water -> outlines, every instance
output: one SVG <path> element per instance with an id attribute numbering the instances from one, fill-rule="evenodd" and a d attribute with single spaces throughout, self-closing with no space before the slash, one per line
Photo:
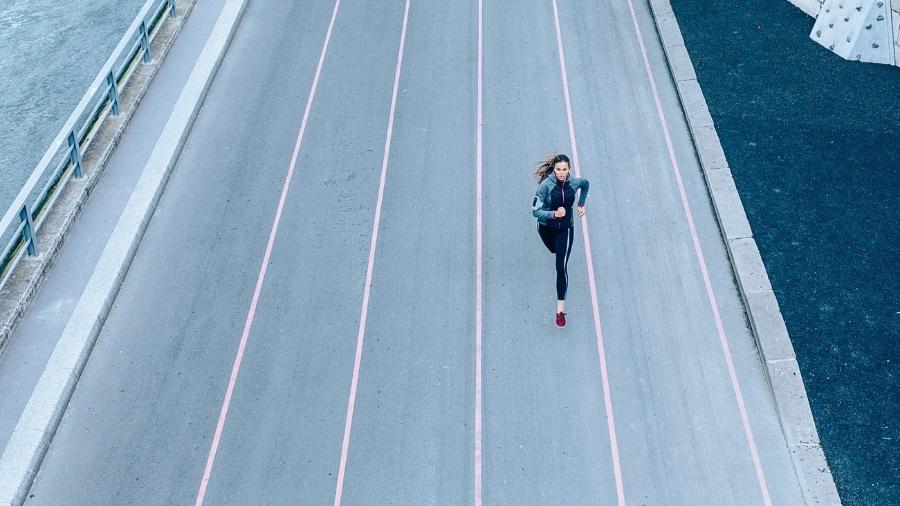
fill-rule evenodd
<path id="1" fill-rule="evenodd" d="M 45 151 L 138 13 L 146 0 L 0 0 L 0 215 L 4 214 L 29 177 Z"/>

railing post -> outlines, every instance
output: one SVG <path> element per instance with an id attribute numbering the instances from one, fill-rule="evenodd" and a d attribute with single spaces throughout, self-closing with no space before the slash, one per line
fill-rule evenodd
<path id="1" fill-rule="evenodd" d="M 169 11 L 170 17 L 175 18 L 176 16 L 176 11 L 175 0 L 167 0 L 167 2 L 169 6 Z"/>
<path id="2" fill-rule="evenodd" d="M 27 246 L 27 251 L 30 256 L 35 256 L 38 254 L 38 250 L 35 235 L 35 231 L 32 218 L 26 203 L 20 211 L 20 218 L 24 224 L 23 231 L 23 237 Z"/>
<path id="3" fill-rule="evenodd" d="M 73 175 L 77 178 L 81 178 L 83 176 L 82 165 L 82 157 L 74 129 L 73 129 L 68 136 L 68 143 L 70 147 L 70 159 L 74 169 Z"/>
<path id="4" fill-rule="evenodd" d="M 117 83 L 112 69 L 107 76 L 108 91 L 109 99 L 112 105 L 112 114 L 117 116 L 120 112 L 119 99 L 119 95 L 117 87 Z"/>
<path id="5" fill-rule="evenodd" d="M 150 47 L 148 32 L 147 28 L 146 21 L 142 21 L 140 25 L 140 36 L 141 44 L 143 51 L 143 62 L 148 64 L 151 60 Z"/>

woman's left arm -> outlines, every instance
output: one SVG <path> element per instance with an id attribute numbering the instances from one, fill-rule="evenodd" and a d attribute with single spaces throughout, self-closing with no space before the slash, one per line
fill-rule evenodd
<path id="1" fill-rule="evenodd" d="M 585 211 L 584 207 L 590 185 L 587 179 L 578 178 L 574 181 L 579 189 L 580 187 L 580 193 L 578 202 L 577 207 L 577 212 L 579 217 L 583 217 L 585 215 Z"/>
<path id="2" fill-rule="evenodd" d="M 588 193 L 590 184 L 587 179 L 580 178 L 576 181 L 578 181 L 578 185 L 580 189 L 580 193 L 578 203 L 578 207 L 584 207 L 585 203 Z"/>

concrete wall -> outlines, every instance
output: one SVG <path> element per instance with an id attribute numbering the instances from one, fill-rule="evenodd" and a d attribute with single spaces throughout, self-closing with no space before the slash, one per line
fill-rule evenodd
<path id="1" fill-rule="evenodd" d="M 894 38 L 894 45 L 895 61 L 897 66 L 900 66 L 900 0 L 891 0 L 892 13 L 892 22 Z"/>
<path id="2" fill-rule="evenodd" d="M 893 30 L 895 65 L 900 67 L 900 0 L 884 0 L 891 2 L 891 18 Z M 817 17 L 824 0 L 787 0 L 791 3 L 815 19 Z"/>
<path id="3" fill-rule="evenodd" d="M 822 0 L 787 0 L 791 3 L 806 13 L 814 18 L 817 17 L 819 11 L 823 2 Z"/>

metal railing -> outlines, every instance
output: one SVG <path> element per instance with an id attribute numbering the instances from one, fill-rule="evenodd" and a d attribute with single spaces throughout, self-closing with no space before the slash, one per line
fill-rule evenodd
<path id="1" fill-rule="evenodd" d="M 121 92 L 136 69 L 139 59 L 145 63 L 151 62 L 151 44 L 167 15 L 175 17 L 175 0 L 147 0 L 126 33 L 122 38 L 66 122 L 37 165 L 26 183 L 0 221 L 0 243 L 3 247 L 0 257 L 0 291 L 5 286 L 18 264 L 25 255 L 39 255 L 36 235 L 65 186 L 71 179 L 83 177 L 82 155 L 92 143 L 100 127 L 109 114 L 116 115 L 120 113 L 119 98 Z"/>

